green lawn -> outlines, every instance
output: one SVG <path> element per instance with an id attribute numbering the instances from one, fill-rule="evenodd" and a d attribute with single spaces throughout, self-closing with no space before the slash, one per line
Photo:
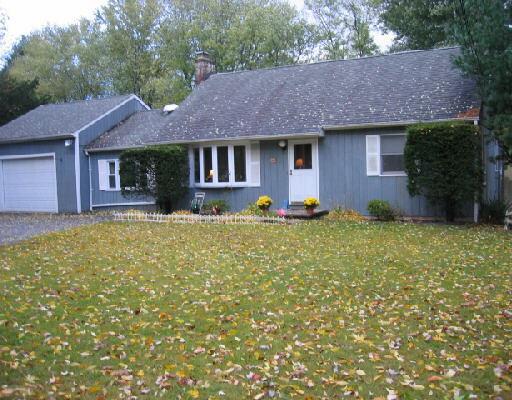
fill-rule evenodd
<path id="1" fill-rule="evenodd" d="M 398 224 L 317 222 L 290 226 L 227 226 L 106 223 L 43 236 L 14 246 L 0 247 L 0 397 L 107 399 L 137 397 L 245 399 L 280 398 L 324 399 L 343 398 L 454 399 L 511 397 L 512 378 L 512 235 L 497 229 Z"/>

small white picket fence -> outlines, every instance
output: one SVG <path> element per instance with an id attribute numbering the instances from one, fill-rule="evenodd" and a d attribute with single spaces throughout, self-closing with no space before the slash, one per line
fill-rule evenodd
<path id="1" fill-rule="evenodd" d="M 149 222 L 170 223 L 193 224 L 258 224 L 262 223 L 269 224 L 289 224 L 293 222 L 282 217 L 276 216 L 257 216 L 232 214 L 222 215 L 209 215 L 187 214 L 163 214 L 155 213 L 133 212 L 113 212 L 114 221 L 128 221 Z"/>

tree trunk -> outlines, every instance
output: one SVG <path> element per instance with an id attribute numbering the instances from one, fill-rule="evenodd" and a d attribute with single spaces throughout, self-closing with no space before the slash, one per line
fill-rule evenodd
<path id="1" fill-rule="evenodd" d="M 446 221 L 449 222 L 453 222 L 455 219 L 455 207 L 454 203 L 450 199 L 446 199 L 445 202 L 445 211 Z"/>

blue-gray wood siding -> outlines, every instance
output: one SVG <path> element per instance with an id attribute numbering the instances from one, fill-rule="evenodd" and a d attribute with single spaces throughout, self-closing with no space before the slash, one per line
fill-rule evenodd
<path id="1" fill-rule="evenodd" d="M 89 177 L 89 167 L 88 158 L 85 154 L 85 148 L 97 137 L 111 129 L 134 113 L 144 109 L 144 106 L 136 99 L 130 99 L 130 100 L 93 124 L 79 134 L 80 160 L 80 193 L 82 210 L 86 211 L 90 209 L 90 191 L 91 189 Z"/>
<path id="2" fill-rule="evenodd" d="M 75 177 L 74 152 L 74 145 L 66 147 L 64 139 L 58 140 L 44 141 L 36 141 L 29 143 L 16 143 L 0 145 L 0 155 L 28 155 L 48 153 L 55 153 L 58 206 L 58 212 L 68 212 L 72 213 L 77 212 Z"/>
<path id="3" fill-rule="evenodd" d="M 368 130 L 348 131 L 329 133 L 319 140 L 319 197 L 323 208 L 332 208 L 338 206 L 354 209 L 367 216 L 367 203 L 374 198 L 386 200 L 403 214 L 408 216 L 443 217 L 442 210 L 433 206 L 422 196 L 411 197 L 407 191 L 407 176 L 366 176 L 366 135 L 406 133 L 403 129 L 381 129 L 377 130 Z M 246 208 L 249 203 L 254 203 L 260 195 L 269 195 L 274 199 L 273 210 L 287 204 L 289 196 L 288 151 L 280 148 L 277 140 L 260 141 L 260 169 L 261 183 L 260 187 L 233 188 L 191 188 L 187 197 L 181 202 L 180 207 L 186 209 L 195 192 L 206 192 L 206 201 L 221 199 L 228 203 L 232 211 L 238 211 Z M 99 192 L 97 159 L 114 159 L 119 157 L 120 151 L 110 153 L 92 153 L 91 158 L 93 189 L 93 204 L 106 204 L 145 201 L 150 199 L 128 199 L 117 192 Z M 465 216 L 472 217 L 472 205 L 468 204 L 465 210 Z M 488 190 L 494 193 L 496 184 L 488 183 Z M 486 168 L 490 169 L 488 175 L 490 176 L 495 167 L 487 162 Z M 496 175 L 492 173 L 493 180 Z"/>
<path id="4" fill-rule="evenodd" d="M 210 189 L 196 188 L 191 188 L 185 202 L 182 202 L 181 207 L 187 209 L 190 201 L 194 196 L 194 192 L 206 192 L 205 202 L 220 199 L 224 200 L 229 204 L 231 211 L 239 211 L 246 208 L 250 203 L 254 203 L 260 195 L 270 195 L 273 200 L 273 210 L 285 206 L 288 202 L 289 192 L 288 163 L 288 151 L 280 148 L 276 140 L 260 141 L 260 187 L 232 188 L 224 189 L 214 188 Z"/>
<path id="5" fill-rule="evenodd" d="M 485 201 L 498 200 L 503 200 L 503 161 L 500 160 L 501 150 L 497 142 L 490 131 L 484 129 L 484 136 L 483 140 L 484 152 L 484 190 L 483 197 Z"/>
<path id="6" fill-rule="evenodd" d="M 121 152 L 116 150 L 115 152 L 108 152 L 90 153 L 91 174 L 92 192 L 92 204 L 94 209 L 104 208 L 104 205 L 132 203 L 147 202 L 154 202 L 153 198 L 145 196 L 123 196 L 121 191 L 108 191 L 100 190 L 99 187 L 98 160 L 112 160 L 119 159 Z M 89 199 L 89 194 L 87 194 L 87 195 Z M 109 206 L 107 207 L 111 208 L 113 207 Z"/>
<path id="7" fill-rule="evenodd" d="M 388 201 L 391 205 L 405 215 L 431 217 L 440 215 L 440 211 L 431 206 L 425 198 L 421 196 L 411 197 L 407 191 L 407 176 L 367 176 L 366 167 L 366 135 L 375 135 L 405 133 L 405 129 L 379 129 L 377 130 L 369 130 L 347 131 L 328 133 L 319 140 L 320 186 L 320 200 L 323 206 L 330 208 L 340 206 L 356 210 L 364 215 L 368 215 L 367 206 L 368 202 L 373 199 L 380 199 Z"/>

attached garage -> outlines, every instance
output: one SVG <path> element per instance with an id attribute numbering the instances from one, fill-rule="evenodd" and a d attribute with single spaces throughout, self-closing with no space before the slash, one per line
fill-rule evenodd
<path id="1" fill-rule="evenodd" d="M 0 157 L 0 211 L 39 212 L 58 212 L 58 204 L 55 159 L 54 154 L 42 154 L 44 155 L 14 156 Z"/>

